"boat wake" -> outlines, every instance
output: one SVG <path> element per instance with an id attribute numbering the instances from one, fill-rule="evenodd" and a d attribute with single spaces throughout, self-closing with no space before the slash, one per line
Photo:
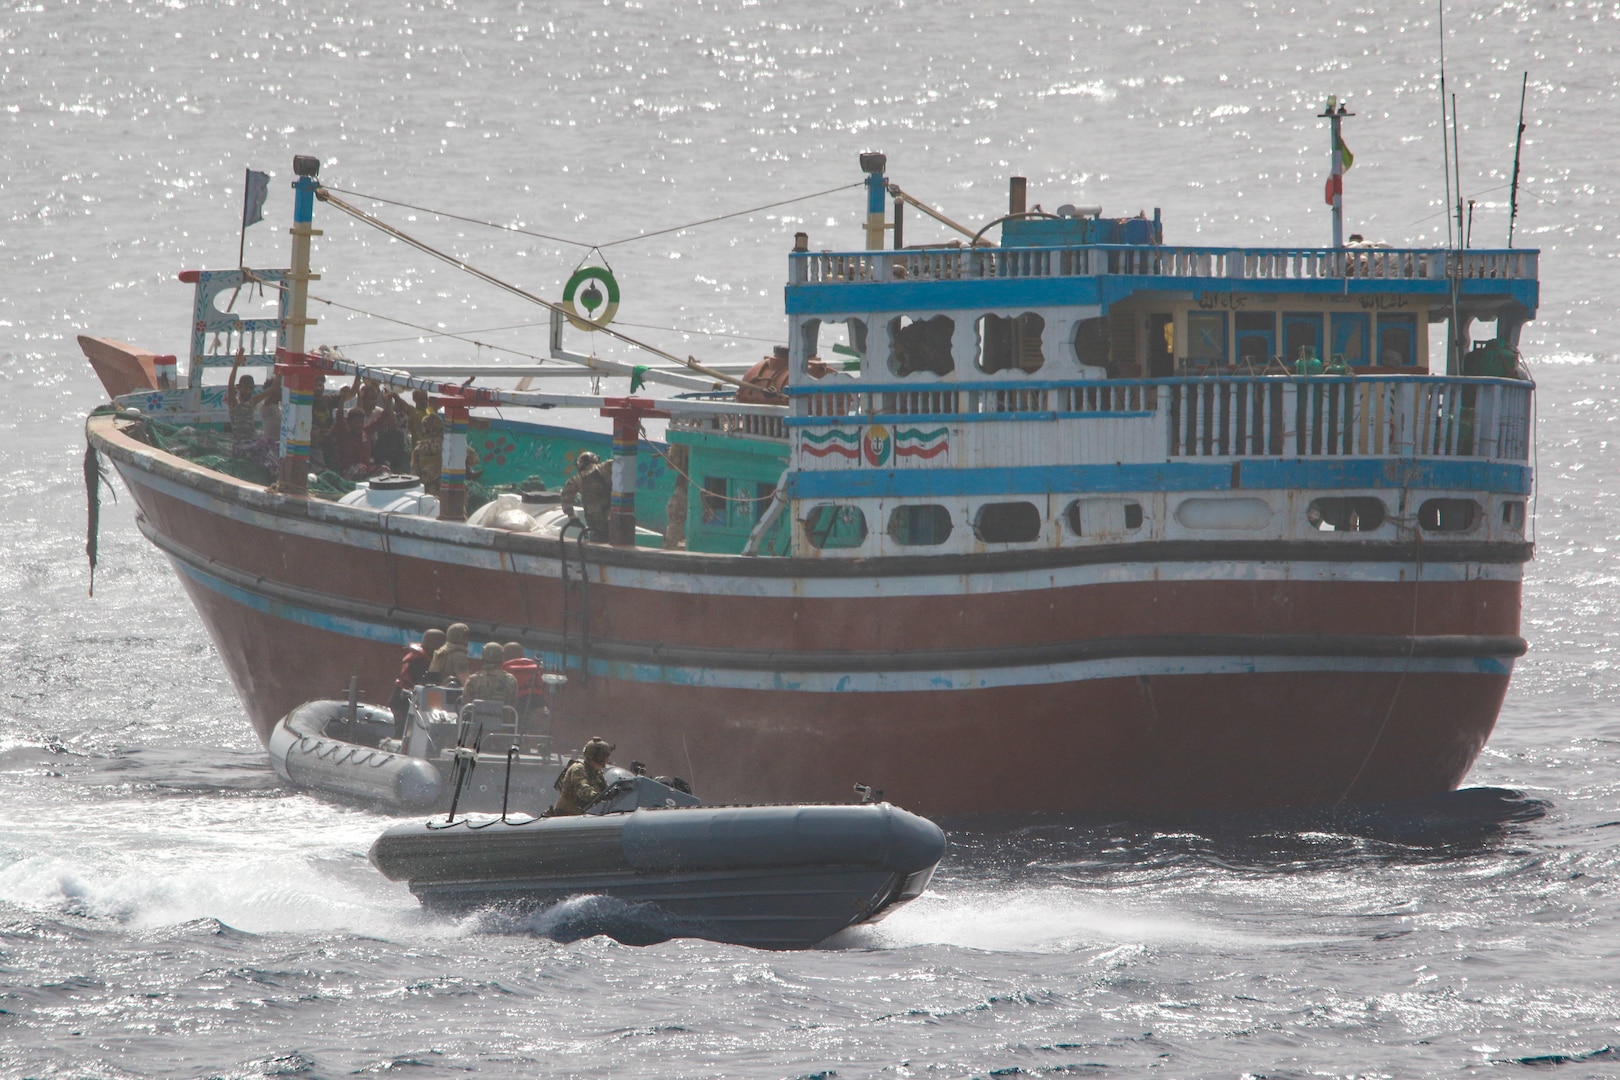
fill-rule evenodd
<path id="1" fill-rule="evenodd" d="M 534 911 L 521 913 L 497 908 L 484 909 L 470 917 L 468 925 L 479 933 L 527 933 L 566 944 L 598 936 L 607 936 L 627 945 L 643 946 L 657 944 L 682 935 L 687 929 L 665 912 L 653 905 L 598 895 L 580 895 Z"/>
<path id="2" fill-rule="evenodd" d="M 926 894 L 880 923 L 849 929 L 828 943 L 831 948 L 888 950 L 940 945 L 992 953 L 1094 954 L 1093 959 L 1105 963 L 1112 956 L 1137 953 L 1160 946 L 1203 947 L 1213 951 L 1256 952 L 1299 944 L 1214 921 L 1177 914 L 1161 909 L 1149 913 L 1125 901 L 1117 903 L 1075 886 L 1053 884 L 1004 890 L 979 886 L 959 891 Z"/>

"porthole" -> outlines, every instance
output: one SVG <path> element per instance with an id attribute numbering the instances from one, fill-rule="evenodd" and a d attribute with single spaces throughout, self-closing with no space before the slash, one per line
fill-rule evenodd
<path id="1" fill-rule="evenodd" d="M 1419 508 L 1418 520 L 1421 528 L 1428 532 L 1464 532 L 1473 528 L 1479 516 L 1480 507 L 1473 499 L 1437 498 L 1425 501 Z"/>
<path id="2" fill-rule="evenodd" d="M 1118 498 L 1086 498 L 1072 501 L 1065 510 L 1065 519 L 1073 535 L 1090 537 L 1118 535 L 1138 530 L 1142 525 L 1144 519 L 1141 505 L 1135 501 Z"/>
<path id="3" fill-rule="evenodd" d="M 847 549 L 860 547 L 866 539 L 867 527 L 864 514 L 858 507 L 825 504 L 812 507 L 803 520 L 806 539 L 817 550 Z"/>
<path id="4" fill-rule="evenodd" d="M 891 511 L 887 525 L 887 535 L 898 544 L 910 546 L 935 546 L 945 543 L 950 537 L 953 525 L 950 513 L 944 506 L 932 504 L 898 506 Z"/>
<path id="5" fill-rule="evenodd" d="M 1320 531 L 1355 532 L 1366 532 L 1376 530 L 1384 523 L 1387 513 L 1384 502 L 1376 497 L 1327 497 L 1312 500 L 1307 509 L 1307 520 L 1312 527 Z"/>
<path id="6" fill-rule="evenodd" d="M 1025 502 L 987 503 L 979 508 L 974 520 L 974 531 L 979 540 L 986 543 L 1029 543 L 1039 539 L 1043 523 L 1041 512 L 1033 503 Z"/>
<path id="7" fill-rule="evenodd" d="M 1265 528 L 1270 522 L 1273 511 L 1264 499 L 1234 497 L 1230 498 L 1189 498 L 1182 501 L 1175 510 L 1175 517 L 1178 523 L 1187 529 L 1234 530 L 1257 531 Z"/>

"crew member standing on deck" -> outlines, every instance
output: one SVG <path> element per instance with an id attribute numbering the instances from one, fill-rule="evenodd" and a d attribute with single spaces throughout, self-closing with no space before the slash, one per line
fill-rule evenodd
<path id="1" fill-rule="evenodd" d="M 689 491 L 687 474 L 690 448 L 684 444 L 672 444 L 666 459 L 676 478 L 674 488 L 666 506 L 666 528 L 662 545 L 665 550 L 679 550 L 685 548 L 685 527 L 688 508 Z"/>
<path id="2" fill-rule="evenodd" d="M 423 633 L 420 643 L 415 641 L 409 645 L 402 656 L 395 689 L 390 704 L 395 720 L 395 737 L 403 739 L 412 693 L 415 687 L 429 681 L 429 670 L 434 655 L 446 642 L 446 633 L 438 629 L 430 629 Z"/>
<path id="3" fill-rule="evenodd" d="M 441 487 L 444 420 L 442 413 L 430 412 L 423 417 L 423 433 L 412 449 L 412 471 L 422 480 L 426 493 L 438 495 Z"/>
<path id="4" fill-rule="evenodd" d="M 593 736 L 586 744 L 582 752 L 583 760 L 573 759 L 559 776 L 554 786 L 559 793 L 557 800 L 546 816 L 579 816 L 602 795 L 607 786 L 604 771 L 615 745 Z"/>
<path id="5" fill-rule="evenodd" d="M 611 462 L 602 462 L 594 452 L 584 451 L 578 454 L 575 463 L 575 474 L 567 481 L 560 494 L 560 506 L 570 519 L 575 519 L 574 509 L 575 499 L 582 501 L 587 538 L 594 542 L 606 542 L 608 538 L 608 524 L 612 493 Z"/>

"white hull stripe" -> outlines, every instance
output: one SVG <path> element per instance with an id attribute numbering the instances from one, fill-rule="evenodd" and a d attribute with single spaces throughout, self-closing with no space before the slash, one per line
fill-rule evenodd
<path id="1" fill-rule="evenodd" d="M 1383 674 L 1418 673 L 1509 676 L 1514 663 L 1508 657 L 1455 657 L 1173 656 L 1113 658 L 959 671 L 792 672 L 591 659 L 591 676 L 645 683 L 712 689 L 815 693 L 913 693 L 1045 686 L 1093 680 L 1144 676 L 1339 673 Z M 176 570 L 194 583 L 245 607 L 301 626 L 373 642 L 405 646 L 415 635 L 403 628 L 272 600 L 231 584 L 171 555 Z M 560 653 L 544 653 L 541 658 L 554 671 L 563 665 Z"/>
<path id="2" fill-rule="evenodd" d="M 700 572 L 677 574 L 662 570 L 591 563 L 594 581 L 625 588 L 689 595 L 830 599 L 936 596 L 1015 592 L 1105 584 L 1182 581 L 1409 583 L 1415 567 L 1400 561 L 1212 560 L 1105 562 L 999 572 L 887 575 L 864 577 L 779 577 Z M 346 521 L 313 519 L 273 513 L 214 496 L 143 470 L 137 482 L 162 494 L 253 529 L 332 543 L 385 558 L 389 555 L 541 578 L 557 578 L 560 572 L 557 558 L 436 539 L 419 533 L 464 527 L 340 506 L 320 507 L 335 518 L 363 515 Z M 1523 567 L 1515 563 L 1424 561 L 1420 579 L 1428 584 L 1481 580 L 1519 582 Z M 355 526 L 387 516 L 388 532 Z"/>

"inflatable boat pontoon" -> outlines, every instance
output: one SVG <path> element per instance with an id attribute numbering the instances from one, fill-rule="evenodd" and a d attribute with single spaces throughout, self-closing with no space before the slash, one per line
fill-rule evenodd
<path id="1" fill-rule="evenodd" d="M 674 937 L 696 937 L 765 949 L 809 949 L 847 927 L 873 920 L 924 891 L 945 850 L 944 833 L 932 822 L 886 803 L 709 807 L 666 783 L 609 767 L 609 792 L 582 816 L 546 818 L 466 817 L 399 825 L 378 837 L 369 859 L 387 878 L 406 882 L 427 909 L 455 914 L 490 907 L 528 913 L 575 897 L 608 897 L 585 932 L 608 934 L 629 944 L 647 944 Z"/>

